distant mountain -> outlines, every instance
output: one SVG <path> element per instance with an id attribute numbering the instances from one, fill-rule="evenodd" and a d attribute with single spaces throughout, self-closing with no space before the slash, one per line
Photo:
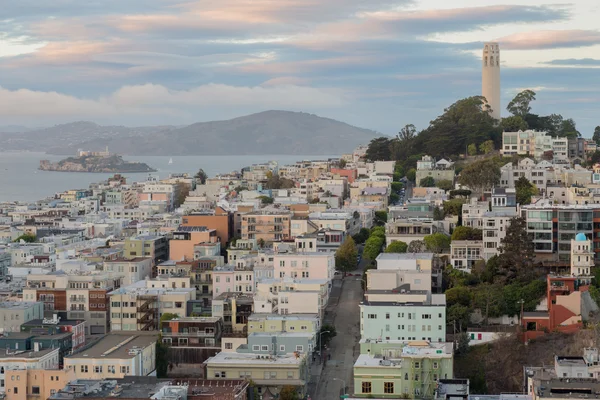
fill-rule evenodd
<path id="1" fill-rule="evenodd" d="M 26 126 L 14 125 L 7 125 L 5 126 L 0 126 L 0 132 L 7 133 L 21 132 L 25 132 L 33 130 L 32 128 L 24 127 Z"/>
<path id="2" fill-rule="evenodd" d="M 360 144 L 366 144 L 374 137 L 378 136 L 377 132 L 359 128 L 334 120 L 306 113 L 283 111 L 267 111 L 229 120 L 198 123 L 183 127 L 164 126 L 146 127 L 101 126 L 91 122 L 77 122 L 21 133 L 0 133 L 0 150 L 16 150 L 45 151 L 51 154 L 67 155 L 74 154 L 79 149 L 100 150 L 108 146 L 109 150 L 127 155 L 246 155 L 269 154 L 293 154 L 316 155 L 339 154 L 350 151 Z"/>

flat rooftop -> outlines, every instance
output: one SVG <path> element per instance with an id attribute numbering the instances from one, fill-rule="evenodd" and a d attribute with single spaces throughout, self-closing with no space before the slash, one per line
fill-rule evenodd
<path id="1" fill-rule="evenodd" d="M 381 253 L 377 256 L 376 261 L 396 261 L 409 260 L 428 259 L 428 260 L 433 259 L 434 253 Z"/>
<path id="2" fill-rule="evenodd" d="M 21 310 L 23 310 L 28 309 L 33 307 L 37 304 L 41 304 L 38 302 L 28 302 L 24 301 L 20 302 L 12 301 L 7 301 L 3 302 L 0 302 L 0 309 Z"/>
<path id="3" fill-rule="evenodd" d="M 49 348 L 47 349 L 43 349 L 36 352 L 32 350 L 26 350 L 18 351 L 12 350 L 0 349 L 0 359 L 19 358 L 33 359 L 37 359 L 55 351 L 57 352 L 60 350 L 57 348 L 55 349 Z"/>
<path id="4" fill-rule="evenodd" d="M 582 357 L 576 356 L 570 357 L 572 356 L 556 356 L 556 361 L 559 365 L 564 366 L 587 366 L 587 364 L 584 358 Z"/>
<path id="5" fill-rule="evenodd" d="M 65 358 L 74 359 L 94 358 L 103 357 L 110 359 L 129 359 L 135 357 L 135 354 L 129 354 L 129 349 L 138 348 L 144 348 L 156 342 L 158 335 L 158 331 L 155 335 L 136 335 L 116 333 L 112 333 L 105 336 L 97 342 L 91 347 L 74 355 L 68 356 Z"/>
<path id="6" fill-rule="evenodd" d="M 565 379 L 555 378 L 557 379 L 535 381 L 534 388 L 538 393 L 539 397 L 544 398 L 584 398 L 589 397 L 596 398 L 596 393 L 600 392 L 600 382 L 593 378 L 586 379 L 582 378 L 573 378 Z"/>
<path id="7" fill-rule="evenodd" d="M 318 321 L 319 319 L 318 314 L 288 314 L 282 315 L 278 314 L 256 313 L 252 313 L 248 318 L 249 321 L 270 320 L 284 320 L 282 321 L 291 320 L 311 320 Z"/>
<path id="8" fill-rule="evenodd" d="M 204 361 L 207 366 L 223 364 L 240 364 L 245 366 L 250 365 L 255 365 L 259 366 L 264 365 L 300 365 L 305 357 L 305 353 L 299 357 L 292 353 L 282 356 L 263 358 L 258 358 L 259 354 L 257 353 L 228 353 L 222 352 Z M 264 356 L 264 353 L 259 355 Z"/>

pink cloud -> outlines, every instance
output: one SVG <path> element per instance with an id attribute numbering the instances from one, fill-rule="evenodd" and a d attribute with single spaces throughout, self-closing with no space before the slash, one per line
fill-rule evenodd
<path id="1" fill-rule="evenodd" d="M 514 34 L 497 39 L 501 44 L 504 49 L 524 50 L 535 49 L 562 48 L 569 47 L 579 47 L 590 46 L 600 44 L 600 32 L 592 30 L 545 30 L 543 31 L 523 32 Z"/>

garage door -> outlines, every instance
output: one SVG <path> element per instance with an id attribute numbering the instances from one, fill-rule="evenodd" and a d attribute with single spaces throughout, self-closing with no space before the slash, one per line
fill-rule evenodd
<path id="1" fill-rule="evenodd" d="M 90 326 L 90 334 L 94 335 L 95 334 L 104 334 L 105 332 L 105 328 L 102 326 Z"/>

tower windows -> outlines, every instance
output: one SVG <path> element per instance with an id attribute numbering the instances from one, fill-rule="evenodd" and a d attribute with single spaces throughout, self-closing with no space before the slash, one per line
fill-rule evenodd
<path id="1" fill-rule="evenodd" d="M 488 65 L 488 57 L 486 57 L 488 56 L 484 57 L 484 66 L 487 67 Z"/>
<path id="2" fill-rule="evenodd" d="M 494 66 L 494 58 L 492 55 L 490 58 L 490 65 L 493 66 Z"/>

